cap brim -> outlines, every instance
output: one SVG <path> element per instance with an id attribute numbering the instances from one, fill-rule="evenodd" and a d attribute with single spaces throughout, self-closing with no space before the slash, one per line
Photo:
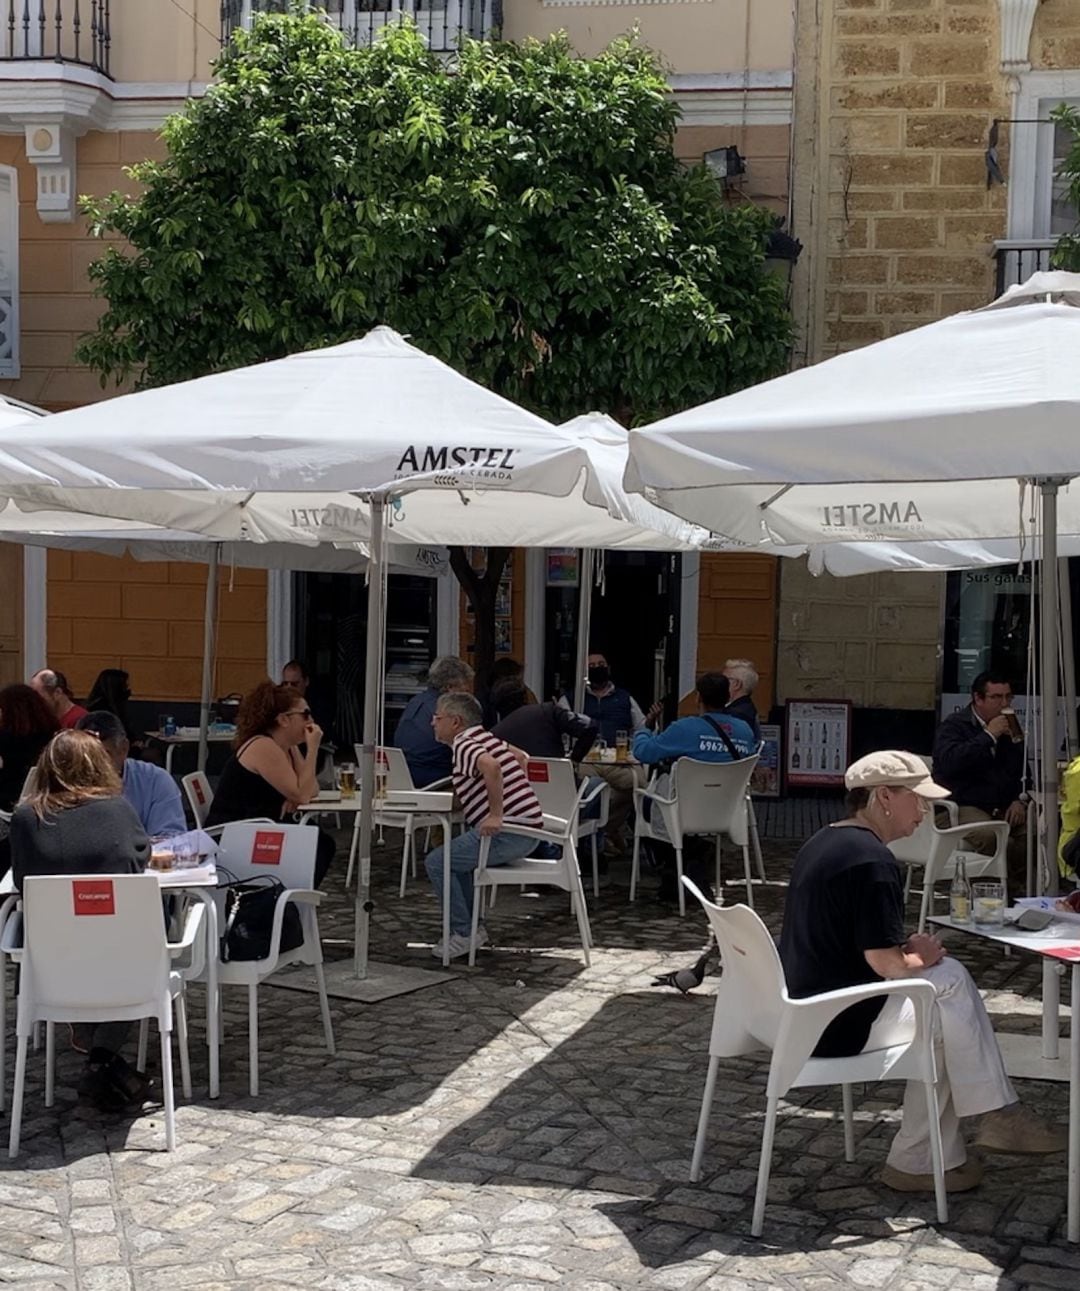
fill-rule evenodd
<path id="1" fill-rule="evenodd" d="M 943 799 L 951 796 L 951 791 L 929 779 L 916 784 L 907 786 L 917 795 L 928 799 Z"/>

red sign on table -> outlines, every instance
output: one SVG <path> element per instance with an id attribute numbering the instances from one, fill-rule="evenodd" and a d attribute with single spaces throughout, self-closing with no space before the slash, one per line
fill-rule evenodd
<path id="1" fill-rule="evenodd" d="M 78 916 L 111 916 L 115 914 L 115 904 L 114 883 L 110 878 L 103 880 L 73 880 L 72 887 L 74 914 Z"/>
<path id="2" fill-rule="evenodd" d="M 530 782 L 543 783 L 549 783 L 549 768 L 544 762 L 533 762 L 531 761 L 527 763 L 527 778 Z"/>
<path id="3" fill-rule="evenodd" d="M 259 865 L 280 865 L 285 838 L 284 833 L 277 831 L 256 831 L 254 838 L 251 863 Z"/>

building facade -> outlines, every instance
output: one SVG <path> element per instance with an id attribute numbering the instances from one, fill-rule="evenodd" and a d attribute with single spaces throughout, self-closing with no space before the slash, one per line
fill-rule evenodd
<path id="1" fill-rule="evenodd" d="M 1067 140 L 1047 115 L 1058 102 L 1080 102 L 1080 6 L 1069 0 L 829 0 L 821 5 L 798 5 L 792 199 L 794 227 L 805 244 L 794 285 L 798 363 L 810 363 L 984 303 L 1047 262 L 1055 236 L 1077 224 L 1054 177 Z M 850 698 L 859 707 L 891 711 L 894 729 L 927 734 L 941 695 L 963 690 L 980 667 L 1010 657 L 1008 637 L 1027 592 L 1012 579 L 1000 594 L 987 592 L 974 576 L 878 575 L 854 579 L 810 578 L 803 563 L 785 562 L 781 577 L 778 665 L 779 697 L 821 696 Z"/>
<path id="2" fill-rule="evenodd" d="M 77 209 L 78 196 L 132 190 L 126 166 L 162 154 L 158 132 L 165 117 L 205 90 L 222 40 L 276 0 L 113 0 L 36 0 L 14 6 L 15 21 L 0 25 L 0 392 L 57 412 L 114 394 L 73 359 L 78 338 L 93 327 L 103 305 L 92 297 L 86 269 L 101 250 Z M 435 49 L 452 49 L 461 30 L 483 38 L 500 30 L 511 39 L 565 30 L 578 51 L 591 55 L 634 26 L 671 68 L 671 86 L 683 112 L 679 154 L 695 162 L 712 149 L 737 147 L 746 170 L 728 185 L 732 200 L 755 200 L 787 213 L 793 78 L 793 22 L 790 0 L 678 0 L 674 3 L 544 0 L 446 0 L 442 7 L 405 5 Z M 99 668 L 125 666 L 139 698 L 169 702 L 194 699 L 198 692 L 205 569 L 195 566 L 0 545 L 0 582 L 13 609 L 0 633 L 0 682 L 22 678 L 46 662 L 65 671 L 77 693 L 85 694 Z M 681 628 L 677 673 L 667 684 L 685 689 L 696 667 L 720 665 L 729 654 L 750 654 L 761 662 L 764 703 L 771 701 L 775 632 L 776 565 L 765 558 L 704 556 L 681 565 L 669 588 Z M 221 634 L 215 694 L 244 690 L 293 653 L 296 621 L 314 593 L 291 576 L 238 570 L 225 578 L 220 600 Z M 522 552 L 517 558 L 507 626 L 510 646 L 542 675 L 544 566 Z M 327 17 L 357 42 L 374 39 L 391 12 L 349 0 L 326 0 Z M 468 633 L 454 592 L 441 588 L 434 597 L 439 623 L 431 648 L 466 648 Z M 319 605 L 337 603 L 323 587 Z"/>

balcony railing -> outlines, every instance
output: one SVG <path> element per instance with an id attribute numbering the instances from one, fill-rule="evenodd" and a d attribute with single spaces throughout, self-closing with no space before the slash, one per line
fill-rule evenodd
<path id="1" fill-rule="evenodd" d="M 1041 239 L 1001 240 L 994 243 L 993 253 L 996 267 L 995 298 L 999 297 L 1010 287 L 1026 281 L 1033 273 L 1050 269 L 1052 252 L 1057 244 L 1057 238 Z"/>
<path id="2" fill-rule="evenodd" d="M 0 0 L 0 61 L 48 61 L 82 65 L 109 76 L 110 21 L 109 0 Z"/>
<path id="3" fill-rule="evenodd" d="M 370 46 L 385 27 L 411 18 L 432 51 L 449 52 L 455 50 L 463 37 L 488 38 L 501 19 L 501 0 L 319 0 L 311 7 L 323 11 L 326 20 L 341 31 L 354 46 Z M 221 40 L 225 44 L 238 28 L 249 26 L 254 13 L 280 12 L 288 8 L 286 0 L 221 0 Z"/>

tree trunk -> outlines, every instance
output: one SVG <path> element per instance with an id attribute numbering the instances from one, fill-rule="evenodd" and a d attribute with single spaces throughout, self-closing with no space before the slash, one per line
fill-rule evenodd
<path id="1" fill-rule="evenodd" d="M 474 612 L 474 654 L 472 662 L 476 674 L 475 685 L 476 693 L 482 696 L 486 694 L 492 666 L 495 660 L 495 610 L 498 587 L 503 573 L 511 555 L 511 549 L 506 547 L 486 548 L 486 570 L 481 574 L 470 565 L 465 547 L 453 546 L 449 549 L 451 567 Z"/>

